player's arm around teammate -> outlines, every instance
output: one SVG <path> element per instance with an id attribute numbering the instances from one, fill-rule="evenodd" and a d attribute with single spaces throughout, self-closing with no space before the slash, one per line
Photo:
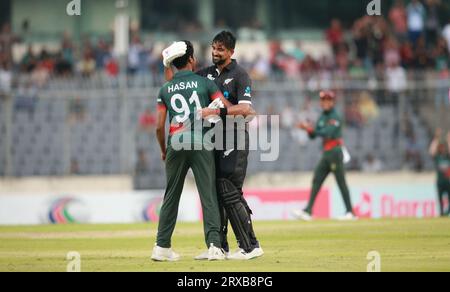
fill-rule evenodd
<path id="1" fill-rule="evenodd" d="M 222 101 L 225 106 L 226 111 L 219 111 L 215 109 L 206 108 L 202 109 L 199 113 L 202 117 L 206 117 L 215 115 L 228 116 L 235 116 L 252 117 L 256 116 L 256 111 L 251 105 L 251 103 L 241 103 L 234 105 L 225 98 L 223 98 Z M 170 60 L 179 54 L 180 52 L 178 49 L 176 44 L 173 45 L 165 49 L 169 55 L 165 61 L 164 74 L 166 81 L 171 81 L 173 78 L 175 73 L 174 72 Z M 227 56 L 227 50 L 221 45 L 212 43 L 213 53 L 213 58 L 227 58 L 231 60 L 231 56 Z M 243 84 L 250 84 L 250 80 L 246 82 L 240 82 Z M 244 92 L 247 89 L 247 85 L 241 89 Z M 234 50 L 228 54 L 234 54 Z"/>

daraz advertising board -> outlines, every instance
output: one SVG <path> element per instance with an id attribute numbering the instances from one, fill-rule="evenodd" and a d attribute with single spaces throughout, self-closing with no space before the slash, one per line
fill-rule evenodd
<path id="1" fill-rule="evenodd" d="M 438 216 L 438 212 L 437 192 L 435 188 L 432 184 L 416 184 L 412 183 L 407 185 L 393 185 L 362 187 L 350 187 L 355 212 L 358 217 L 363 218 L 432 218 Z M 333 188 L 332 195 L 332 217 L 336 217 L 345 213 L 341 195 L 338 188 Z"/>
<path id="2" fill-rule="evenodd" d="M 73 194 L 54 194 L 46 195 L 28 194 L 0 195 L 0 225 L 26 225 L 49 224 L 86 223 L 124 223 L 157 222 L 159 218 L 159 213 L 163 200 L 164 191 L 149 191 L 149 192 Z M 434 185 L 418 184 L 404 185 L 378 186 L 365 188 L 360 186 L 351 188 L 352 198 L 356 214 L 361 218 L 400 218 L 404 217 L 423 218 L 439 216 Z M 295 210 L 305 207 L 309 199 L 310 189 L 249 189 L 245 191 L 245 196 L 253 212 L 253 220 L 295 220 L 291 213 Z M 320 219 L 335 218 L 344 214 L 344 207 L 340 193 L 337 188 L 328 189 L 324 187 L 318 197 L 314 209 L 314 217 Z M 180 204 L 179 221 L 190 222 L 202 221 L 202 211 L 197 192 L 184 192 Z"/>

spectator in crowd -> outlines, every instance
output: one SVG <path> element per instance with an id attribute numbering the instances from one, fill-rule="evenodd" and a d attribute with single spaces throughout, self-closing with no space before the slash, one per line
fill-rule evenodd
<path id="1" fill-rule="evenodd" d="M 30 73 L 36 68 L 38 61 L 36 55 L 34 54 L 32 45 L 29 45 L 26 53 L 22 59 L 20 66 L 21 67 L 21 71 L 26 73 Z"/>
<path id="2" fill-rule="evenodd" d="M 0 51 L 2 62 L 6 62 L 9 66 L 11 66 L 13 62 L 13 53 L 12 48 L 14 43 L 15 43 L 20 40 L 12 33 L 11 26 L 9 23 L 6 23 L 2 25 L 0 32 Z"/>
<path id="3" fill-rule="evenodd" d="M 307 54 L 300 66 L 300 71 L 302 79 L 306 82 L 309 80 L 317 73 L 318 69 L 318 64 L 311 55 Z"/>
<path id="4" fill-rule="evenodd" d="M 326 38 L 332 48 L 334 53 L 336 54 L 338 50 L 339 46 L 340 47 L 344 40 L 344 33 L 340 20 L 336 19 L 331 20 L 331 24 L 330 28 L 326 31 Z"/>
<path id="5" fill-rule="evenodd" d="M 83 55 L 83 59 L 79 62 L 78 66 L 78 70 L 81 74 L 82 76 L 87 78 L 91 76 L 95 71 L 96 67 L 96 62 L 94 58 L 93 53 L 91 49 L 86 49 Z"/>
<path id="6" fill-rule="evenodd" d="M 435 69 L 438 73 L 442 71 L 442 69 L 446 69 L 450 63 L 449 64 L 450 58 L 450 51 L 448 50 L 446 41 L 442 38 L 439 38 L 435 47 L 432 52 L 431 56 L 434 61 Z"/>
<path id="7" fill-rule="evenodd" d="M 427 47 L 431 47 L 435 45 L 439 36 L 440 30 L 439 7 L 440 9 L 440 0 L 425 0 L 426 10 L 426 15 L 425 32 Z"/>
<path id="8" fill-rule="evenodd" d="M 358 101 L 356 98 L 352 98 L 354 99 L 346 106 L 345 112 L 345 116 L 346 124 L 350 127 L 360 129 L 363 125 L 363 119 L 359 106 Z"/>
<path id="9" fill-rule="evenodd" d="M 412 0 L 407 7 L 407 18 L 408 24 L 409 38 L 413 45 L 417 45 L 416 44 L 418 40 L 423 34 L 425 29 L 426 11 L 422 3 L 418 0 Z"/>
<path id="10" fill-rule="evenodd" d="M 367 24 L 367 18 L 363 18 L 356 20 L 352 28 L 353 43 L 356 50 L 356 58 L 362 61 L 366 70 L 371 70 L 371 66 L 370 61 L 368 57 L 368 47 L 369 45 L 368 40 L 368 36 L 370 32 L 370 28 Z"/>
<path id="11" fill-rule="evenodd" d="M 359 97 L 359 110 L 361 114 L 364 124 L 367 124 L 379 117 L 379 108 L 376 102 L 369 92 L 367 91 L 362 91 Z"/>
<path id="12" fill-rule="evenodd" d="M 445 39 L 447 43 L 447 47 L 449 51 L 450 54 L 450 19 L 449 17 L 448 22 L 444 28 L 442 32 L 442 35 L 444 39 Z"/>
<path id="13" fill-rule="evenodd" d="M 38 88 L 43 88 L 47 85 L 50 78 L 50 71 L 46 65 L 42 62 L 39 62 L 36 67 L 31 74 L 31 80 L 34 86 Z"/>
<path id="14" fill-rule="evenodd" d="M 74 51 L 75 49 L 69 34 L 65 33 L 62 41 L 61 48 L 61 59 L 60 63 L 61 71 L 63 75 L 72 73 L 75 61 Z"/>
<path id="15" fill-rule="evenodd" d="M 302 43 L 297 41 L 295 47 L 288 53 L 292 56 L 299 62 L 301 63 L 306 56 L 306 54 L 302 48 Z"/>
<path id="16" fill-rule="evenodd" d="M 388 66 L 392 64 L 399 64 L 401 63 L 401 59 L 399 45 L 396 39 L 392 38 L 389 38 L 386 42 L 384 52 L 384 63 L 387 67 Z"/>
<path id="17" fill-rule="evenodd" d="M 10 66 L 6 60 L 2 60 L 4 61 L 0 61 L 0 94 L 9 94 L 11 90 L 12 82 L 12 73 L 10 67 Z"/>
<path id="18" fill-rule="evenodd" d="M 271 71 L 277 76 L 283 75 L 284 74 L 283 65 L 284 60 L 287 56 L 287 55 L 282 48 L 281 44 L 282 43 L 278 41 L 274 41 L 269 44 L 270 55 L 269 59 L 271 67 Z"/>
<path id="19" fill-rule="evenodd" d="M 405 167 L 410 170 L 415 170 L 413 171 L 421 172 L 423 169 L 423 163 L 422 156 L 420 150 L 420 146 L 418 145 L 416 137 L 413 131 L 406 137 L 405 158 Z"/>
<path id="20" fill-rule="evenodd" d="M 424 71 L 431 68 L 433 65 L 433 61 L 431 57 L 431 53 L 428 49 L 426 45 L 426 41 L 424 36 L 423 36 L 418 39 L 415 52 L 415 59 L 414 68 L 419 71 Z"/>
<path id="21" fill-rule="evenodd" d="M 25 86 L 18 88 L 18 90 L 14 100 L 14 107 L 15 111 L 22 111 L 27 112 L 30 116 L 34 116 L 36 106 L 38 102 L 38 92 L 36 88 L 33 84 L 29 83 L 28 82 Z"/>
<path id="22" fill-rule="evenodd" d="M 108 60 L 111 58 L 111 54 L 110 49 L 108 44 L 105 40 L 101 39 L 100 39 L 97 44 L 96 48 L 95 48 L 93 53 L 96 64 L 96 69 L 100 70 L 105 67 L 107 59 Z"/>
<path id="23" fill-rule="evenodd" d="M 147 108 L 141 115 L 139 119 L 139 124 L 140 130 L 145 132 L 152 133 L 155 128 L 157 120 L 156 119 L 156 115 L 149 109 L 151 108 Z"/>
<path id="24" fill-rule="evenodd" d="M 298 79 L 300 75 L 300 66 L 296 58 L 290 55 L 286 55 L 286 57 L 282 60 L 281 67 L 286 77 L 290 79 Z"/>
<path id="25" fill-rule="evenodd" d="M 140 149 L 138 151 L 138 155 L 136 164 L 135 169 L 135 173 L 136 175 L 140 175 L 149 173 L 149 165 L 148 161 L 147 156 L 144 150 Z"/>
<path id="26" fill-rule="evenodd" d="M 386 86 L 389 93 L 394 96 L 398 96 L 400 94 L 404 93 L 407 88 L 407 75 L 405 69 L 402 67 L 397 63 L 391 63 L 386 70 L 385 75 L 386 73 Z"/>
<path id="27" fill-rule="evenodd" d="M 383 171 L 383 163 L 378 159 L 371 154 L 368 154 L 363 162 L 361 167 L 363 172 L 368 173 L 378 173 L 382 171 Z"/>
<path id="28" fill-rule="evenodd" d="M 115 58 L 111 57 L 110 57 L 105 60 L 105 71 L 107 75 L 108 76 L 112 78 L 116 78 L 118 75 L 120 71 L 120 68 L 118 62 Z"/>
<path id="29" fill-rule="evenodd" d="M 296 119 L 295 113 L 293 108 L 291 105 L 287 105 L 282 111 L 281 116 L 281 127 L 284 129 L 290 130 L 294 126 Z"/>
<path id="30" fill-rule="evenodd" d="M 407 15 L 405 6 L 403 0 L 396 0 L 396 1 L 394 5 L 391 9 L 389 13 L 389 19 L 393 27 L 393 31 L 397 39 L 402 42 L 406 40 L 407 38 L 408 29 L 407 20 Z"/>
<path id="31" fill-rule="evenodd" d="M 361 59 L 355 59 L 352 63 L 349 68 L 349 72 L 348 76 L 349 76 L 351 80 L 361 80 L 367 77 L 366 70 Z"/>
<path id="32" fill-rule="evenodd" d="M 448 108 L 450 105 L 450 93 L 448 83 L 449 85 L 450 75 L 449 64 L 446 62 L 444 57 L 439 57 L 439 55 L 436 59 L 436 68 L 439 72 L 437 80 L 438 89 L 436 93 L 435 100 L 435 104 L 436 110 L 441 109 L 443 105 Z M 445 52 L 446 46 L 441 46 L 440 53 L 438 51 L 437 54 Z"/>
<path id="33" fill-rule="evenodd" d="M 401 66 L 405 68 L 410 68 L 413 66 L 415 59 L 415 57 L 413 47 L 411 42 L 409 41 L 405 41 L 401 46 L 400 50 L 401 62 Z"/>
<path id="34" fill-rule="evenodd" d="M 270 65 L 269 60 L 258 54 L 254 63 L 254 64 L 250 70 L 250 75 L 252 80 L 258 81 L 262 81 L 266 80 L 269 76 L 271 72 L 270 71 Z"/>
<path id="35" fill-rule="evenodd" d="M 69 108 L 69 114 L 70 112 L 69 118 L 69 122 L 73 123 L 82 122 L 85 120 L 86 116 L 86 109 L 85 104 L 83 100 L 80 96 L 76 96 L 75 98 L 70 101 Z"/>
<path id="36" fill-rule="evenodd" d="M 348 73 L 350 65 L 349 49 L 347 45 L 346 44 L 342 44 L 338 46 L 337 51 L 335 58 L 336 66 L 336 72 L 341 79 L 345 79 L 348 77 Z"/>
<path id="37" fill-rule="evenodd" d="M 142 52 L 144 49 L 139 37 L 135 35 L 132 39 L 132 42 L 129 48 L 128 55 L 128 71 L 131 75 L 135 75 L 138 71 L 140 67 L 141 56 Z"/>

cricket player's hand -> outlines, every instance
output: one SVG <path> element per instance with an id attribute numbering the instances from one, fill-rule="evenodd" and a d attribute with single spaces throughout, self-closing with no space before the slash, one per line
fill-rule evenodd
<path id="1" fill-rule="evenodd" d="M 302 129 L 303 130 L 307 130 L 311 128 L 311 124 L 307 122 L 302 122 L 298 124 L 298 128 Z"/>
<path id="2" fill-rule="evenodd" d="M 246 122 L 251 123 L 257 116 L 258 115 L 256 111 L 253 107 L 250 107 L 249 110 L 248 114 L 245 116 Z"/>
<path id="3" fill-rule="evenodd" d="M 166 160 L 166 154 L 167 153 L 163 152 L 161 154 L 161 159 L 164 163 Z"/>
<path id="4" fill-rule="evenodd" d="M 200 119 L 204 119 L 208 121 L 209 123 L 214 124 L 218 123 L 221 119 L 218 114 L 218 109 L 226 107 L 220 99 L 216 99 L 207 107 L 209 108 L 202 109 L 197 112 L 197 117 Z"/>
<path id="5" fill-rule="evenodd" d="M 186 54 L 187 49 L 187 45 L 186 43 L 181 41 L 182 42 L 175 42 L 170 46 L 168 48 L 164 49 L 162 53 L 163 57 L 163 63 L 166 68 L 169 68 L 174 60 Z"/>
<path id="6" fill-rule="evenodd" d="M 197 115 L 198 117 L 203 119 L 207 119 L 211 117 L 218 117 L 218 110 L 216 109 L 209 108 L 205 108 L 197 111 Z"/>

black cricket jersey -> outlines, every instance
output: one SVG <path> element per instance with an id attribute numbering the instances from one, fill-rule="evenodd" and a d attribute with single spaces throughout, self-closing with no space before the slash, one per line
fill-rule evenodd
<path id="1" fill-rule="evenodd" d="M 247 72 L 233 59 L 231 63 L 220 73 L 219 69 L 215 66 L 211 66 L 201 70 L 195 73 L 201 76 L 209 79 L 215 82 L 227 100 L 234 105 L 245 103 L 251 105 L 252 95 L 252 87 L 251 80 Z"/>

